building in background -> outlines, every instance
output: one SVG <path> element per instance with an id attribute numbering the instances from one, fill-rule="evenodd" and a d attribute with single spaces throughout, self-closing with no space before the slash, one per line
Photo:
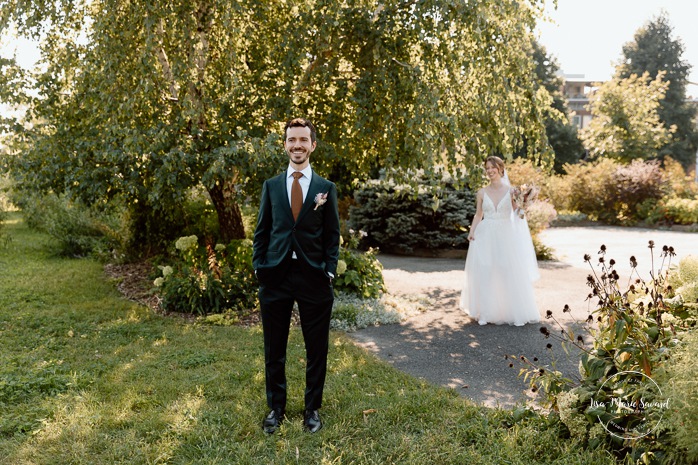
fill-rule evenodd
<path id="1" fill-rule="evenodd" d="M 598 87 L 599 82 L 589 80 L 582 74 L 564 74 L 563 81 L 562 92 L 567 101 L 571 114 L 570 116 L 572 124 L 576 126 L 578 130 L 584 128 L 588 125 L 592 118 L 591 112 L 587 108 L 589 101 L 589 94 Z"/>

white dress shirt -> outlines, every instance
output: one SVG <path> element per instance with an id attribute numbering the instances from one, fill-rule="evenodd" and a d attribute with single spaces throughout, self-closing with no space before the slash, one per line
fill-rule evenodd
<path id="1" fill-rule="evenodd" d="M 305 201 L 311 180 L 312 176 L 312 170 L 309 164 L 306 168 L 301 171 L 303 175 L 299 180 L 303 195 L 303 201 Z M 293 174 L 296 170 L 289 165 L 287 172 L 287 193 L 289 201 L 289 205 L 291 205 L 291 189 L 293 181 L 294 181 Z"/>

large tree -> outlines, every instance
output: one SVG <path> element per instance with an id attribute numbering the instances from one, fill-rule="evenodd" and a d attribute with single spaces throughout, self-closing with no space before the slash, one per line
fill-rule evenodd
<path id="1" fill-rule="evenodd" d="M 669 155 L 678 160 L 686 167 L 695 161 L 695 155 L 698 144 L 698 134 L 695 128 L 696 107 L 686 99 L 687 79 L 691 68 L 690 64 L 681 58 L 684 50 L 681 40 L 672 38 L 673 29 L 666 15 L 662 14 L 650 21 L 635 33 L 634 40 L 623 46 L 623 57 L 616 69 L 616 76 L 621 79 L 627 78 L 634 74 L 640 76 L 646 72 L 654 79 L 660 72 L 665 73 L 664 78 L 669 84 L 658 111 L 660 120 L 666 127 L 675 126 L 676 130 L 671 139 L 660 149 L 659 156 Z"/>
<path id="2" fill-rule="evenodd" d="M 663 73 L 659 73 L 655 79 L 651 80 L 647 72 L 641 76 L 633 75 L 626 79 L 615 78 L 602 84 L 590 97 L 589 107 L 594 117 L 588 126 L 582 129 L 580 135 L 585 146 L 593 157 L 607 157 L 629 162 L 635 159 L 649 159 L 658 157 L 659 150 L 670 140 L 671 133 L 675 131 L 675 127 L 666 128 L 659 118 L 658 110 L 669 83 L 662 80 Z"/>
<path id="3" fill-rule="evenodd" d="M 157 3 L 143 0 L 11 1 L 0 13 L 0 27 L 13 23 L 21 33 L 42 38 L 42 69 L 23 81 L 11 64 L 2 67 L 3 82 L 23 83 L 32 126 L 14 126 L 6 164 L 21 187 L 67 193 L 93 204 L 119 197 L 131 207 L 137 222 L 167 224 L 192 187 L 204 186 L 216 209 L 224 240 L 245 235 L 238 204 L 258 192 L 261 179 L 282 168 L 284 159 L 278 135 L 289 116 L 305 115 L 316 123 L 321 140 L 313 158 L 314 168 L 347 186 L 385 165 L 428 168 L 445 160 L 463 167 L 477 164 L 490 152 L 513 153 L 526 138 L 531 155 L 549 161 L 543 123 L 549 95 L 533 85 L 531 60 L 527 53 L 540 6 L 537 0 L 450 2 L 422 0 L 367 0 L 286 2 L 282 0 L 177 0 Z"/>

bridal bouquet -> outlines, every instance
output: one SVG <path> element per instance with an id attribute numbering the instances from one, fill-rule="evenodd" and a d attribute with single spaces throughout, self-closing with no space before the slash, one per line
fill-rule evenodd
<path id="1" fill-rule="evenodd" d="M 534 185 L 523 184 L 523 185 L 512 188 L 512 197 L 516 206 L 516 212 L 522 220 L 525 216 L 525 211 L 526 207 L 535 201 L 540 191 L 538 187 Z"/>

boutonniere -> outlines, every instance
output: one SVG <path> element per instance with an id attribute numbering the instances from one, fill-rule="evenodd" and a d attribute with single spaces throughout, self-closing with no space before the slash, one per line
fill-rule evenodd
<path id="1" fill-rule="evenodd" d="M 315 206 L 314 210 L 316 210 L 325 203 L 326 203 L 327 199 L 328 193 L 318 193 L 315 197 L 314 202 L 315 200 Z"/>

